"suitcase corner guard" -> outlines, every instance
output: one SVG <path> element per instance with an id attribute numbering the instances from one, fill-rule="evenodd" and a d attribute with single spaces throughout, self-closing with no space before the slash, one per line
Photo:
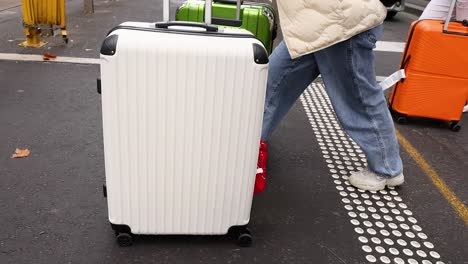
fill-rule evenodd
<path id="1" fill-rule="evenodd" d="M 262 46 L 256 43 L 254 43 L 253 46 L 254 56 L 254 60 L 256 64 L 268 64 L 269 61 L 268 54 L 265 48 Z"/>
<path id="2" fill-rule="evenodd" d="M 107 37 L 106 38 L 103 43 L 101 47 L 100 53 L 104 55 L 106 55 L 111 56 L 115 54 L 116 50 L 117 43 L 118 39 L 118 35 L 114 34 Z"/>

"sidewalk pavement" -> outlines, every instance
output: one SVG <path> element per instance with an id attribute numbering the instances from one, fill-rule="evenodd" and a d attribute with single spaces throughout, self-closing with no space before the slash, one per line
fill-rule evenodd
<path id="1" fill-rule="evenodd" d="M 407 0 L 405 6 L 405 12 L 406 12 L 419 16 L 421 15 L 424 9 L 430 1 L 428 0 Z"/>
<path id="2" fill-rule="evenodd" d="M 83 0 L 66 0 L 66 9 L 67 29 L 70 40 L 68 44 L 64 43 L 60 34 L 53 37 L 44 37 L 43 40 L 49 43 L 41 49 L 28 48 L 24 48 L 17 45 L 25 39 L 22 23 L 22 14 L 20 6 L 12 8 L 0 13 L 0 52 L 5 53 L 28 54 L 36 54 L 40 55 L 47 52 L 53 55 L 86 58 L 99 58 L 99 52 L 101 45 L 109 30 L 121 23 L 128 21 L 143 22 L 154 21 L 154 22 L 162 20 L 162 0 L 118 1 L 98 0 L 94 0 L 94 6 L 95 14 L 83 15 Z M 171 0 L 171 18 L 175 16 L 176 8 L 182 4 L 185 0 Z"/>
<path id="3" fill-rule="evenodd" d="M 8 9 L 16 7 L 20 5 L 21 3 L 21 1 L 19 0 L 1 0 L 0 3 L 0 11 L 8 10 Z"/>

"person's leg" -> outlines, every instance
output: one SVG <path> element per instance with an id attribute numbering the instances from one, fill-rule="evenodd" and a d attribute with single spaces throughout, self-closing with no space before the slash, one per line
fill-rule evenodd
<path id="1" fill-rule="evenodd" d="M 362 189 L 372 190 L 383 189 L 387 185 L 395 186 L 403 183 L 402 162 L 399 153 L 399 147 L 395 132 L 394 125 L 382 90 L 375 78 L 373 49 L 377 40 L 382 34 L 383 26 L 379 26 L 357 35 L 350 39 L 315 53 L 316 60 L 323 78 L 326 90 L 329 96 L 334 109 L 341 124 L 350 137 L 359 145 L 367 157 L 368 169 L 354 174 L 350 178 L 350 183 Z"/>
<path id="2" fill-rule="evenodd" d="M 267 141 L 273 131 L 295 102 L 307 87 L 319 74 L 317 66 L 313 54 L 303 56 L 293 60 L 290 56 L 284 41 L 279 44 L 270 57 L 266 98 L 265 103 L 262 133 L 262 140 Z"/>

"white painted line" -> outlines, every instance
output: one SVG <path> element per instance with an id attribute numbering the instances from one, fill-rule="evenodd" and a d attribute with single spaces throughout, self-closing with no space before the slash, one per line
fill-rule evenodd
<path id="1" fill-rule="evenodd" d="M 19 61 L 45 62 L 65 63 L 82 64 L 100 64 L 100 59 L 90 58 L 65 57 L 59 56 L 55 59 L 44 61 L 43 56 L 41 55 L 34 55 L 7 53 L 0 53 L 0 60 Z"/>
<path id="2" fill-rule="evenodd" d="M 319 83 L 314 83 L 299 97 L 302 104 L 331 176 L 330 180 L 334 182 L 336 192 L 341 198 L 342 204 L 349 218 L 351 226 L 354 230 L 356 239 L 363 252 L 362 263 L 383 263 L 388 264 L 392 263 L 401 264 L 444 264 L 439 253 L 435 249 L 434 244 L 430 242 L 408 205 L 404 202 L 397 189 L 393 187 L 377 192 L 372 192 L 360 190 L 350 185 L 348 178 L 351 172 L 365 168 L 367 160 L 364 154 L 357 144 L 341 129 L 323 85 Z"/>
<path id="3" fill-rule="evenodd" d="M 60 56 L 53 60 L 44 61 L 42 55 L 30 55 L 24 54 L 4 53 L 0 53 L 0 60 L 17 61 L 21 61 L 44 62 L 67 63 L 79 64 L 83 64 L 100 65 L 100 59 L 90 58 L 65 57 Z M 377 76 L 377 81 L 380 82 L 388 77 L 386 76 Z"/>
<path id="4" fill-rule="evenodd" d="M 382 41 L 378 41 L 376 44 L 376 48 L 374 49 L 375 51 L 390 52 L 395 52 L 402 53 L 404 50 L 405 46 L 405 42 L 394 42 Z"/>
<path id="5" fill-rule="evenodd" d="M 19 61 L 23 61 L 42 62 L 44 61 L 42 55 L 19 54 L 11 53 L 0 53 L 0 60 Z M 53 60 L 48 60 L 47 62 L 67 63 L 80 64 L 100 64 L 100 59 L 92 58 L 67 57 L 66 57 L 59 56 Z M 394 42 L 378 41 L 376 45 L 375 51 L 392 52 L 403 52 L 405 46 L 405 42 Z"/>
<path id="6" fill-rule="evenodd" d="M 5 11 L 0 11 L 0 17 L 4 18 L 8 16 L 16 15 L 18 13 L 13 11 L 3 10 Z"/>

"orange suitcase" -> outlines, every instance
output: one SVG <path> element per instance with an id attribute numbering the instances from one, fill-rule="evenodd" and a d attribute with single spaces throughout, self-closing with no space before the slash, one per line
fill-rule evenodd
<path id="1" fill-rule="evenodd" d="M 411 26 L 408 36 L 400 68 L 405 70 L 406 77 L 394 85 L 389 97 L 390 108 L 397 118 L 397 122 L 402 123 L 406 122 L 406 117 L 411 116 L 438 119 L 450 122 L 450 128 L 454 131 L 459 131 L 461 127 L 457 124 L 461 117 L 464 106 L 468 99 L 468 25 L 467 21 L 459 22 L 446 22 L 438 20 L 421 20 L 413 22 Z"/>

